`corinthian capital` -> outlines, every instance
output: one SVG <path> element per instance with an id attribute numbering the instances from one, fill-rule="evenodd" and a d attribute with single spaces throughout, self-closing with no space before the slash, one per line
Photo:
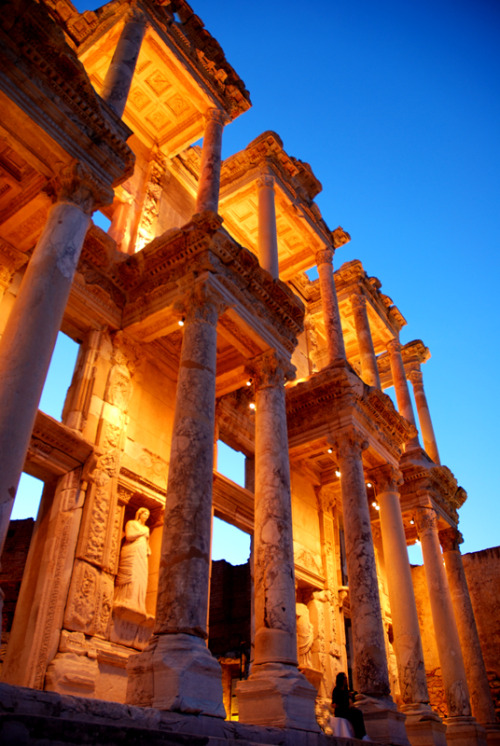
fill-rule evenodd
<path id="1" fill-rule="evenodd" d="M 369 444 L 364 435 L 354 427 L 350 426 L 334 433 L 328 437 L 328 441 L 337 457 L 337 460 L 354 456 L 361 457 L 362 452 L 367 449 Z"/>
<path id="2" fill-rule="evenodd" d="M 217 326 L 218 318 L 227 308 L 227 302 L 220 292 L 206 281 L 202 281 L 196 283 L 186 289 L 183 299 L 176 304 L 176 310 L 179 314 L 183 315 L 186 323 L 194 321 L 203 321 Z"/>
<path id="3" fill-rule="evenodd" d="M 353 310 L 356 311 L 365 311 L 367 302 L 365 296 L 359 293 L 354 293 L 350 298 Z"/>
<path id="4" fill-rule="evenodd" d="M 222 126 L 224 126 L 227 120 L 226 114 L 222 110 L 215 108 L 210 108 L 206 110 L 204 114 L 206 123 L 214 122 Z"/>
<path id="5" fill-rule="evenodd" d="M 459 546 L 463 541 L 463 537 L 460 531 L 453 527 L 449 527 L 449 528 L 439 531 L 439 537 L 443 552 L 450 551 L 459 551 Z"/>
<path id="6" fill-rule="evenodd" d="M 423 374 L 420 369 L 415 368 L 411 368 L 408 372 L 408 378 L 413 385 L 418 386 L 423 386 Z"/>
<path id="7" fill-rule="evenodd" d="M 253 378 L 256 389 L 270 387 L 275 387 L 282 386 L 286 380 L 292 380 L 295 376 L 295 368 L 288 360 L 281 357 L 273 350 L 269 350 L 250 361 L 246 366 L 249 373 Z"/>
<path id="8" fill-rule="evenodd" d="M 391 339 L 387 344 L 387 350 L 389 354 L 400 353 L 401 351 L 401 346 L 400 342 L 396 339 Z"/>
<path id="9" fill-rule="evenodd" d="M 275 181 L 273 175 L 269 173 L 262 173 L 257 180 L 257 185 L 259 189 L 265 187 L 270 188 L 274 188 Z"/>
<path id="10" fill-rule="evenodd" d="M 324 264 L 328 264 L 332 265 L 333 262 L 334 250 L 332 247 L 324 247 L 316 252 L 315 258 L 317 266 Z"/>
<path id="11" fill-rule="evenodd" d="M 74 204 L 90 216 L 99 206 L 110 204 L 113 200 L 113 189 L 99 181 L 86 165 L 78 161 L 73 161 L 72 163 L 62 166 L 56 176 L 49 184 L 46 191 L 56 201 L 69 202 Z"/>
<path id="12" fill-rule="evenodd" d="M 399 492 L 398 488 L 404 481 L 401 471 L 390 464 L 384 464 L 370 471 L 370 478 L 376 483 L 378 493 L 387 492 Z"/>
<path id="13" fill-rule="evenodd" d="M 437 517 L 433 507 L 421 507 L 416 510 L 415 517 L 415 524 L 419 538 L 426 535 L 437 534 Z"/>

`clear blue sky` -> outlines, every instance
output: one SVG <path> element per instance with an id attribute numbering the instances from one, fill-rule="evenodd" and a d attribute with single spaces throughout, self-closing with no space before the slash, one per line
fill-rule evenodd
<path id="1" fill-rule="evenodd" d="M 192 5 L 250 90 L 253 108 L 225 129 L 224 157 L 242 148 L 265 129 L 277 130 L 288 153 L 309 163 L 324 187 L 317 201 L 330 228 L 340 225 L 352 235 L 352 242 L 338 251 L 336 265 L 358 257 L 369 274 L 377 276 L 409 323 L 400 336 L 403 342 L 420 337 L 431 350 L 432 358 L 424 367 L 424 382 L 443 463 L 449 466 L 470 496 L 460 512 L 465 553 L 500 544 L 496 422 L 500 421 L 500 407 L 495 376 L 500 364 L 496 283 L 499 275 L 500 196 L 500 4 L 495 0 L 320 0 L 310 3 L 283 1 L 236 3 L 232 0 L 193 0 Z M 76 4 L 79 9 L 97 7 L 93 2 Z"/>

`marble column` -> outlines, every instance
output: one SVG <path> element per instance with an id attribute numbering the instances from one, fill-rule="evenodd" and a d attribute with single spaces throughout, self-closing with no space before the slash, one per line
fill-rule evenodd
<path id="1" fill-rule="evenodd" d="M 462 539 L 460 532 L 452 527 L 438 533 L 443 550 L 443 556 L 464 659 L 465 669 L 469 686 L 471 706 L 474 717 L 489 730 L 488 726 L 494 727 L 496 716 L 483 658 L 473 610 L 459 546 Z M 497 734 L 500 733 L 500 724 L 496 724 Z"/>
<path id="2" fill-rule="evenodd" d="M 238 683 L 239 721 L 261 725 L 318 730 L 314 709 L 316 690 L 298 669 L 297 655 L 294 565 L 290 481 L 284 379 L 288 362 L 279 360 L 273 351 L 268 351 L 248 365 L 254 382 L 256 398 L 255 423 L 255 517 L 253 554 L 255 630 L 253 663 L 249 679 Z"/>
<path id="3" fill-rule="evenodd" d="M 274 279 L 278 279 L 279 275 L 278 256 L 278 248 L 276 218 L 275 205 L 274 177 L 269 173 L 263 173 L 257 181 L 258 191 L 258 244 L 259 262 L 262 268 L 266 269 L 270 273 Z"/>
<path id="4" fill-rule="evenodd" d="M 143 13 L 137 8 L 132 8 L 129 12 L 113 55 L 112 60 L 106 74 L 101 96 L 117 115 L 121 118 L 125 109 L 136 65 L 146 28 L 146 19 Z"/>
<path id="5" fill-rule="evenodd" d="M 418 368 L 412 366 L 409 372 L 408 378 L 412 384 L 417 411 L 424 448 L 427 453 L 434 462 L 439 465 L 440 461 L 436 440 L 429 409 L 423 384 L 423 375 L 418 364 Z"/>
<path id="6" fill-rule="evenodd" d="M 437 518 L 434 508 L 429 506 L 418 508 L 415 514 L 415 522 L 422 549 L 424 567 L 430 602 L 434 631 L 443 679 L 444 691 L 448 711 L 447 726 L 447 742 L 462 746 L 485 745 L 485 735 L 472 716 L 465 670 L 456 622 L 439 541 Z"/>
<path id="7" fill-rule="evenodd" d="M 354 293 L 351 297 L 351 302 L 358 343 L 361 362 L 362 377 L 365 382 L 370 386 L 381 388 L 379 374 L 367 312 L 366 306 L 367 300 L 362 294 Z"/>
<path id="8" fill-rule="evenodd" d="M 387 348 L 389 356 L 392 378 L 395 391 L 398 409 L 399 413 L 409 422 L 416 427 L 416 424 L 404 366 L 401 353 L 401 345 L 397 339 L 393 339 L 388 343 Z M 419 446 L 418 436 L 415 436 L 406 443 L 406 451 L 410 448 Z"/>
<path id="9" fill-rule="evenodd" d="M 332 435 L 330 441 L 335 451 L 340 474 L 345 542 L 352 627 L 354 688 L 359 691 L 358 703 L 365 715 L 368 735 L 378 739 L 384 737 L 391 743 L 408 743 L 404 728 L 404 715 L 398 713 L 390 695 L 389 678 L 379 594 L 375 556 L 362 458 L 362 453 L 369 445 L 353 426 Z"/>
<path id="10" fill-rule="evenodd" d="M 176 397 L 161 553 L 155 626 L 151 642 L 145 650 L 129 659 L 127 702 L 141 706 L 224 717 L 220 666 L 206 646 L 210 556 L 215 410 L 216 350 L 218 316 L 223 307 L 219 296 L 206 285 L 199 284 L 187 296 Z"/>
<path id="11" fill-rule="evenodd" d="M 205 117 L 206 123 L 202 151 L 201 163 L 196 206 L 196 212 L 211 211 L 217 213 L 218 209 L 220 182 L 222 139 L 222 134 L 225 121 L 225 113 L 215 107 L 207 110 Z"/>
<path id="12" fill-rule="evenodd" d="M 402 474 L 388 463 L 371 471 L 370 475 L 377 486 L 377 498 L 380 508 L 380 523 L 394 635 L 394 645 L 398 667 L 398 674 L 402 704 L 400 708 L 407 716 L 406 727 L 410 743 L 446 746 L 445 727 L 437 714 L 433 712 L 430 706 L 418 618 L 399 497 L 398 485 L 402 483 Z"/>
<path id="13" fill-rule="evenodd" d="M 80 164 L 63 168 L 55 185 L 57 200 L 49 210 L 47 220 L 29 263 L 4 331 L 0 344 L 0 554 L 8 527 L 11 511 L 37 412 L 38 405 L 55 343 L 62 321 L 73 278 L 95 203 L 95 197 L 102 189 Z M 106 192 L 106 198 L 111 202 L 112 194 Z"/>
<path id="14" fill-rule="evenodd" d="M 326 247 L 316 253 L 316 261 L 319 277 L 319 281 L 323 316 L 326 334 L 326 338 L 328 354 L 328 363 L 330 364 L 337 360 L 341 359 L 345 360 L 345 349 L 333 271 L 333 263 L 334 249 L 331 247 Z"/>

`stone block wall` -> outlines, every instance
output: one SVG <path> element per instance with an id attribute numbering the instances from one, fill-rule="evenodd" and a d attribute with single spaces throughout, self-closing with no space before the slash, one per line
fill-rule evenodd
<path id="1" fill-rule="evenodd" d="M 500 718 L 500 571 L 500 546 L 476 552 L 463 555 L 463 562 L 480 640 L 483 656 L 498 720 Z"/>

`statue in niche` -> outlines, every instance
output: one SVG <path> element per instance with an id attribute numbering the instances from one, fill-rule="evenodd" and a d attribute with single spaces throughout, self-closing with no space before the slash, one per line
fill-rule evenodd
<path id="1" fill-rule="evenodd" d="M 310 668 L 312 664 L 311 657 L 311 651 L 314 640 L 314 629 L 310 619 L 310 614 L 307 605 L 300 603 L 296 603 L 296 610 L 297 640 L 297 647 L 299 666 Z"/>
<path id="2" fill-rule="evenodd" d="M 125 541 L 121 549 L 118 572 L 115 587 L 114 608 L 120 607 L 133 610 L 146 616 L 146 595 L 148 580 L 148 557 L 151 553 L 149 542 L 149 528 L 145 525 L 150 513 L 147 508 L 142 507 L 137 510 L 134 519 L 127 522 L 125 528 Z"/>

